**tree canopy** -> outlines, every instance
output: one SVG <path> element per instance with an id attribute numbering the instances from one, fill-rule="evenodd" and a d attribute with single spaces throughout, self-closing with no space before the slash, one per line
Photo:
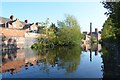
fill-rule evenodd
<path id="1" fill-rule="evenodd" d="M 111 37 L 111 33 L 112 34 L 114 38 L 112 39 L 115 39 L 115 37 L 119 44 L 120 38 L 120 1 L 118 2 L 107 2 L 103 1 L 102 4 L 104 5 L 104 9 L 105 8 L 109 11 L 104 13 L 110 17 L 107 19 L 107 22 L 106 20 L 103 26 L 102 38 L 105 38 L 105 35 L 107 39 L 110 35 Z M 110 28 L 111 25 L 112 28 Z M 111 31 L 112 29 L 112 33 Z"/>
<path id="2" fill-rule="evenodd" d="M 53 22 L 50 26 L 46 25 L 49 23 L 48 20 L 46 22 L 42 22 L 43 24 L 42 26 L 44 26 L 41 31 L 43 35 L 44 34 L 47 36 L 45 37 L 43 36 L 42 38 L 41 36 L 37 38 L 38 42 L 38 44 L 44 45 L 48 45 L 52 46 L 50 45 L 55 46 L 53 45 L 62 46 L 68 46 L 80 44 L 80 41 L 82 37 L 80 29 L 80 26 L 75 17 L 71 15 L 65 15 L 65 19 L 63 21 L 59 21 L 57 22 L 58 26 L 56 26 Z M 38 45 L 36 44 L 31 47 L 35 47 L 37 46 L 38 48 Z M 44 23 L 45 23 L 47 24 L 44 25 Z"/>
<path id="3" fill-rule="evenodd" d="M 80 43 L 81 37 L 81 35 L 80 26 L 75 17 L 71 15 L 65 15 L 65 20 L 63 21 L 59 21 L 58 23 L 58 27 L 60 27 L 59 34 L 59 38 L 58 38 L 60 43 L 71 44 L 71 45 L 75 44 Z"/>
<path id="4" fill-rule="evenodd" d="M 113 36 L 114 36 L 113 28 L 113 24 L 111 18 L 109 16 L 108 18 L 105 22 L 103 26 L 101 37 L 102 37 L 102 40 L 109 38 Z"/>

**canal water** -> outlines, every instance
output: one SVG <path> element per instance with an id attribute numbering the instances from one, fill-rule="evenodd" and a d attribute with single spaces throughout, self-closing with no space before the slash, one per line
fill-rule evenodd
<path id="1" fill-rule="evenodd" d="M 100 44 L 95 44 L 91 46 L 87 45 L 83 45 L 82 48 L 77 46 L 78 47 L 57 47 L 53 49 L 48 49 L 46 48 L 38 50 L 27 49 L 11 50 L 2 51 L 2 54 L 0 58 L 2 58 L 1 68 L 1 72 L 2 78 L 101 78 L 108 77 L 113 74 L 109 74 L 108 70 L 104 69 L 107 67 L 105 65 L 107 62 L 106 56 L 110 55 L 109 54 L 104 47 L 104 49 L 102 49 Z"/>

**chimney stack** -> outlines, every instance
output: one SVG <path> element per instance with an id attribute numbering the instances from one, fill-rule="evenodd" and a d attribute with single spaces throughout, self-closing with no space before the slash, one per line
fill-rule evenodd
<path id="1" fill-rule="evenodd" d="M 14 18 L 13 14 L 12 16 L 11 14 L 10 19 L 13 20 Z"/>
<path id="2" fill-rule="evenodd" d="M 95 27 L 95 32 L 98 33 L 98 29 L 96 28 Z"/>
<path id="3" fill-rule="evenodd" d="M 25 23 L 28 23 L 28 20 L 25 20 Z"/>
<path id="4" fill-rule="evenodd" d="M 92 35 L 92 23 L 90 23 L 90 35 Z"/>
<path id="5" fill-rule="evenodd" d="M 37 27 L 39 23 L 37 21 L 36 23 Z"/>
<path id="6" fill-rule="evenodd" d="M 90 21 L 90 36 L 91 36 L 90 40 L 92 41 L 92 23 Z"/>

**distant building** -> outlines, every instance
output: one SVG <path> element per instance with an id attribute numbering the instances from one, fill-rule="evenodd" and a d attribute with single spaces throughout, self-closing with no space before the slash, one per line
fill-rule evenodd
<path id="1" fill-rule="evenodd" d="M 32 23 L 28 23 L 28 20 L 25 20 L 25 24 L 23 28 L 26 32 L 30 32 L 37 33 L 38 31 L 38 25 L 34 23 L 30 24 Z"/>
<path id="2" fill-rule="evenodd" d="M 85 31 L 83 32 L 84 38 L 82 41 L 83 44 L 86 44 L 90 42 L 91 38 L 92 37 L 93 37 L 97 40 L 99 40 L 97 41 L 101 40 L 101 31 L 98 31 L 98 29 L 96 27 L 94 32 L 89 32 L 89 33 Z"/>
<path id="3" fill-rule="evenodd" d="M 30 40 L 35 41 L 33 40 L 35 35 L 35 37 L 36 37 L 38 29 L 38 26 L 36 24 L 32 23 L 33 24 L 27 22 L 29 21 L 25 20 L 25 22 L 20 21 L 17 17 L 14 21 L 14 16 L 12 15 L 11 14 L 10 18 L 8 18 L 0 17 L 0 40 L 1 38 L 0 43 L 0 49 L 2 46 L 2 48 L 6 47 L 4 48 L 11 46 L 9 45 L 13 45 L 15 42 L 18 48 L 24 48 L 26 40 L 26 36 L 29 37 L 33 36 L 32 37 L 32 39 Z M 32 34 L 29 34 L 30 33 Z"/>
<path id="4" fill-rule="evenodd" d="M 17 17 L 14 21 L 14 16 L 12 16 L 14 15 L 10 16 L 10 19 L 2 17 L 0 17 L 1 22 L 0 23 L 1 23 L 0 27 L 7 28 L 22 29 L 24 25 L 24 22 L 19 21 L 19 19 Z"/>
<path id="5" fill-rule="evenodd" d="M 102 39 L 101 38 L 101 31 L 98 31 L 98 29 L 96 27 L 94 32 L 92 32 L 92 37 L 94 37 L 98 40 Z"/>
<path id="6" fill-rule="evenodd" d="M 0 36 L 2 40 L 2 44 L 1 42 L 0 46 L 2 46 L 2 48 L 7 48 L 14 44 L 15 42 L 17 46 L 15 47 L 20 48 L 24 46 L 25 35 L 25 31 L 20 29 L 22 29 L 23 28 L 24 24 L 20 21 L 19 20 L 19 19 L 14 20 L 14 16 L 13 15 L 9 17 L 11 18 L 10 19 L 2 17 L 0 17 L 0 29 L 1 31 Z"/>

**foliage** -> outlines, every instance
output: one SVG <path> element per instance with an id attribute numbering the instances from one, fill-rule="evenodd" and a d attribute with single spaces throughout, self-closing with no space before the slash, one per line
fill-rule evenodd
<path id="1" fill-rule="evenodd" d="M 58 23 L 58 27 L 60 27 L 58 38 L 58 44 L 63 45 L 72 45 L 79 44 L 80 40 L 81 40 L 81 36 L 80 27 L 77 21 L 74 16 L 68 15 L 67 15 L 64 21 L 59 21 Z"/>
<path id="2" fill-rule="evenodd" d="M 102 37 L 102 40 L 106 40 L 110 39 L 110 38 L 115 36 L 115 34 L 113 30 L 113 25 L 112 21 L 110 17 L 108 17 L 108 18 L 105 22 L 103 26 L 101 37 Z M 113 37 L 112 41 L 114 39 Z"/>
<path id="3" fill-rule="evenodd" d="M 49 25 L 49 18 L 48 18 L 43 22 L 37 22 L 36 24 L 38 25 L 38 29 L 39 33 L 44 34 L 46 34 L 47 28 Z"/>
<path id="4" fill-rule="evenodd" d="M 49 27 L 48 24 L 50 22 L 44 22 L 47 24 L 43 25 L 45 24 L 43 23 L 42 27 L 44 27 L 40 29 L 42 29 L 42 34 L 45 36 L 41 36 L 37 38 L 38 45 L 39 44 L 41 44 L 41 47 L 44 43 L 44 46 L 53 47 L 54 45 L 61 46 L 67 46 L 80 44 L 80 41 L 82 36 L 80 31 L 80 27 L 77 21 L 74 16 L 68 15 L 67 15 L 64 21 L 58 22 L 58 27 L 56 27 L 56 26 L 53 22 Z M 34 47 L 33 45 L 32 47 Z"/>
<path id="5" fill-rule="evenodd" d="M 108 15 L 109 15 L 109 16 L 112 21 L 112 32 L 113 36 L 112 37 L 118 41 L 119 44 L 120 38 L 120 1 L 118 2 L 107 2 L 103 1 L 102 4 L 103 2 L 104 8 L 105 8 L 109 11 L 104 14 Z M 103 38 L 108 39 L 104 37 L 108 37 L 111 36 L 111 33 L 107 34 L 106 33 L 103 37 L 102 35 Z M 108 19 L 107 23 L 106 21 L 104 25 L 107 26 L 108 24 L 106 24 L 110 21 Z M 105 33 L 105 29 L 104 32 L 102 33 Z M 109 26 L 110 26 L 111 25 L 109 25 Z M 109 32 L 110 32 L 110 31 L 109 30 Z"/>

